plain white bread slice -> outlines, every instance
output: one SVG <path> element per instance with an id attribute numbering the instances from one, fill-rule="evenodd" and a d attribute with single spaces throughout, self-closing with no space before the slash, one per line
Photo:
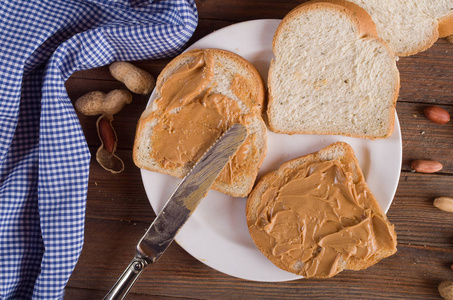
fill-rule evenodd
<path id="1" fill-rule="evenodd" d="M 358 161 L 351 146 L 343 142 L 337 142 L 317 152 L 299 157 L 284 163 L 278 169 L 263 176 L 256 185 L 247 200 L 246 207 L 246 219 L 250 234 L 256 245 L 267 258 L 281 269 L 307 277 L 322 278 L 331 277 L 345 269 L 356 270 L 364 269 L 395 253 L 397 244 L 395 231 L 366 183 Z M 333 245 L 328 246 L 323 244 L 323 240 L 343 234 L 347 237 L 358 240 L 356 246 L 347 254 L 338 251 L 338 264 L 332 263 L 323 255 Z M 352 216 L 347 214 L 354 210 L 360 207 L 359 214 L 363 211 L 371 212 L 370 227 L 374 237 L 370 239 L 362 239 L 358 233 L 349 230 L 363 223 L 363 215 L 350 224 L 347 220 Z M 314 164 L 320 164 L 331 161 L 338 163 L 334 166 L 342 165 L 342 170 L 336 169 L 337 174 L 349 174 L 344 177 L 340 175 L 335 176 L 334 182 L 329 182 L 328 176 L 320 176 L 322 182 L 312 181 L 312 171 L 318 167 Z M 358 198 L 363 200 L 350 200 L 358 206 L 340 209 L 345 203 L 341 202 L 337 192 L 346 181 L 349 188 L 350 199 Z M 330 273 L 317 272 L 310 272 L 312 266 L 326 263 L 334 267 Z M 292 195 L 282 195 L 285 186 L 289 185 L 296 180 L 298 188 Z M 366 247 L 370 250 L 366 256 L 360 255 L 359 247 Z M 310 169 L 304 177 L 299 175 L 298 170 Z M 333 209 L 338 215 L 338 219 L 328 217 Z M 278 223 L 279 215 L 285 217 L 286 223 Z M 293 210 L 296 202 L 301 203 L 300 209 Z M 338 249 L 345 247 L 347 243 L 337 243 Z M 326 191 L 319 187 L 326 184 Z M 310 228 L 314 228 L 314 234 L 310 233 Z M 308 192 L 310 184 L 313 192 Z M 369 242 L 374 238 L 377 243 Z M 368 196 L 362 199 L 360 194 Z M 299 198 L 293 198 L 295 193 Z M 344 225 L 338 226 L 338 221 Z"/>
<path id="2" fill-rule="evenodd" d="M 247 155 L 247 165 L 233 174 L 232 182 L 217 178 L 213 186 L 214 189 L 226 194 L 237 197 L 244 197 L 248 195 L 253 187 L 259 169 L 264 159 L 267 148 L 267 129 L 261 115 L 264 106 L 265 92 L 263 80 L 253 65 L 240 56 L 228 51 L 217 49 L 205 49 L 201 51 L 208 51 L 213 58 L 214 62 L 213 77 L 202 93 L 213 94 L 222 94 L 233 100 L 239 105 L 241 112 L 246 119 L 248 134 L 245 144 Z M 178 167 L 164 167 L 154 160 L 150 154 L 153 149 L 152 137 L 154 128 L 158 123 L 161 112 L 155 104 L 143 112 L 138 122 L 133 152 L 134 163 L 140 168 L 162 173 L 181 178 L 187 174 L 199 157 L 194 158 L 186 164 Z M 182 54 L 171 61 L 164 69 L 159 76 L 156 83 L 156 98 L 160 97 L 161 89 L 163 85 L 179 67 L 194 61 L 201 50 L 193 50 Z M 233 79 L 240 75 L 243 79 L 243 86 L 238 90 L 232 90 Z M 179 108 L 169 112 L 177 114 Z"/>
<path id="3" fill-rule="evenodd" d="M 365 9 L 371 16 L 376 25 L 379 36 L 384 39 L 395 53 L 400 56 L 409 56 L 425 50 L 432 46 L 439 37 L 442 38 L 453 34 L 453 0 L 388 0 L 384 1 L 380 0 L 350 0 Z"/>
<path id="4" fill-rule="evenodd" d="M 373 138 L 385 138 L 391 135 L 394 125 L 394 112 L 399 90 L 399 77 L 394 54 L 383 40 L 376 36 L 374 24 L 368 14 L 357 5 L 344 1 L 308 2 L 297 7 L 285 16 L 276 31 L 273 41 L 273 50 L 275 57 L 271 62 L 268 79 L 269 101 L 267 113 L 271 130 L 278 133 L 297 134 L 337 134 L 356 137 Z"/>

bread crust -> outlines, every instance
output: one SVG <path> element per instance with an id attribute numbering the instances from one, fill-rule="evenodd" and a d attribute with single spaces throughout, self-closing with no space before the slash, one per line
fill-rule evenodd
<path id="1" fill-rule="evenodd" d="M 347 1 L 341 0 L 311 0 L 303 3 L 291 10 L 283 19 L 277 28 L 274 36 L 272 45 L 275 50 L 276 44 L 279 36 L 286 25 L 292 19 L 305 11 L 314 10 L 320 7 L 330 7 L 335 9 L 341 12 L 344 12 L 351 16 L 351 20 L 354 20 L 356 24 L 359 29 L 360 35 L 368 35 L 377 36 L 377 32 L 375 24 L 372 20 L 371 16 L 361 7 L 353 3 Z"/>
<path id="2" fill-rule="evenodd" d="M 257 153 L 253 161 L 251 161 L 248 170 L 250 174 L 254 174 L 254 177 L 241 178 L 232 184 L 227 183 L 216 180 L 212 188 L 223 193 L 236 197 L 246 197 L 250 192 L 253 187 L 258 171 L 265 157 L 267 149 L 267 129 L 262 117 L 263 108 L 265 107 L 265 88 L 263 80 L 258 72 L 252 64 L 243 58 L 229 51 L 218 49 L 202 49 L 211 53 L 216 63 L 218 58 L 222 58 L 239 66 L 241 72 L 249 77 L 254 85 L 250 87 L 254 96 L 252 103 L 247 103 L 238 98 L 249 110 L 243 113 L 250 113 L 253 115 L 248 131 L 249 135 L 253 135 L 256 139 Z M 156 123 L 160 113 L 156 108 L 151 105 L 142 114 L 137 124 L 136 135 L 134 142 L 133 155 L 133 162 L 140 168 L 158 172 L 180 178 L 184 177 L 190 169 L 194 162 L 180 168 L 163 168 L 158 165 L 149 158 L 146 161 L 143 157 L 144 153 L 151 151 L 151 146 L 143 141 L 152 135 L 153 122 Z M 159 98 L 162 86 L 172 73 L 182 65 L 193 61 L 200 50 L 195 49 L 179 55 L 175 58 L 163 69 L 156 82 L 156 92 Z"/>
<path id="3" fill-rule="evenodd" d="M 296 273 L 290 267 L 284 264 L 269 253 L 260 245 L 256 243 L 254 233 L 251 229 L 258 218 L 258 208 L 261 202 L 263 193 L 267 190 L 271 183 L 282 177 L 287 169 L 294 169 L 308 162 L 317 162 L 338 159 L 343 162 L 348 162 L 353 169 L 354 175 L 354 182 L 365 182 L 365 179 L 354 152 L 351 146 L 344 142 L 336 142 L 316 152 L 293 159 L 284 163 L 276 170 L 264 175 L 259 181 L 248 197 L 246 205 L 246 219 L 249 231 L 258 249 L 273 263 L 280 268 L 289 272 Z M 383 258 L 390 256 L 396 252 L 396 248 L 387 252 L 383 251 L 376 254 L 375 259 L 364 261 L 356 260 L 347 264 L 346 261 L 339 265 L 339 272 L 344 269 L 357 270 L 365 269 L 381 260 Z M 377 201 L 373 196 L 368 204 L 374 213 L 382 218 L 383 220 L 388 222 L 388 219 Z M 372 195 L 368 187 L 368 192 Z"/>
<path id="4" fill-rule="evenodd" d="M 444 38 L 448 36 L 453 35 L 453 12 L 439 20 L 438 25 L 438 32 L 439 38 Z"/>
<path id="5" fill-rule="evenodd" d="M 257 91 L 256 98 L 256 102 L 251 104 L 249 107 L 255 109 L 259 106 L 259 109 L 263 110 L 265 106 L 266 94 L 264 82 L 261 76 L 254 66 L 248 61 L 242 57 L 230 51 L 214 48 L 208 49 L 194 49 L 183 53 L 178 56 L 168 63 L 159 76 L 156 82 L 156 88 L 159 92 L 163 84 L 175 67 L 179 65 L 181 61 L 188 59 L 195 58 L 196 54 L 201 50 L 208 51 L 214 56 L 222 56 L 227 58 L 232 61 L 236 62 L 238 64 L 250 74 L 254 79 L 255 84 L 253 88 Z"/>
<path id="6" fill-rule="evenodd" d="M 438 27 L 437 28 L 433 28 L 432 33 L 430 36 L 428 41 L 424 44 L 417 48 L 414 47 L 407 51 L 397 53 L 398 56 L 402 57 L 406 57 L 414 55 L 418 53 L 426 51 L 428 49 L 438 40 L 439 36 L 439 32 Z"/>
<path id="7" fill-rule="evenodd" d="M 426 41 L 418 47 L 409 47 L 407 51 L 397 52 L 396 54 L 401 57 L 405 57 L 413 55 L 425 51 L 431 47 L 439 38 L 443 38 L 453 34 L 453 12 L 444 16 L 437 20 L 432 20 L 437 22 L 437 26 L 432 27 L 430 36 L 428 36 Z M 431 5 L 435 5 L 434 3 Z M 394 29 L 397 30 L 397 28 Z"/>
<path id="8" fill-rule="evenodd" d="M 364 9 L 357 5 L 348 1 L 340 0 L 313 0 L 304 3 L 291 10 L 284 18 L 277 28 L 273 38 L 273 49 L 274 55 L 276 54 L 277 42 L 281 34 L 287 23 L 300 14 L 306 11 L 318 9 L 320 7 L 329 7 L 341 12 L 346 13 L 356 25 L 359 29 L 359 38 L 378 40 L 392 54 L 392 50 L 384 40 L 377 35 L 376 27 L 370 15 Z M 282 133 L 291 135 L 296 134 L 315 134 L 328 135 L 337 134 L 331 131 L 329 132 L 302 131 L 295 130 L 291 131 L 282 131 L 274 126 L 273 121 L 269 108 L 275 101 L 272 91 L 273 81 L 272 75 L 276 59 L 272 59 L 269 69 L 268 82 L 268 108 L 267 112 L 268 118 L 268 125 L 270 130 L 276 133 Z M 386 138 L 390 137 L 394 131 L 395 115 L 395 109 L 397 100 L 399 95 L 400 83 L 400 78 L 398 68 L 393 76 L 396 83 L 392 101 L 392 106 L 389 113 L 390 126 L 386 134 L 382 136 L 373 136 L 345 133 L 340 135 L 360 138 L 375 139 Z"/>
<path id="9" fill-rule="evenodd" d="M 453 34 L 453 12 L 438 20 L 437 27 L 433 27 L 432 33 L 428 41 L 420 47 L 416 48 L 413 48 L 409 51 L 398 53 L 399 56 L 404 57 L 410 56 L 428 50 L 439 38 L 443 38 Z"/>

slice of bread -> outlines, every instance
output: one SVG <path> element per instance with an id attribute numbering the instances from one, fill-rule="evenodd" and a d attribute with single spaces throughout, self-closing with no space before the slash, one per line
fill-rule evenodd
<path id="1" fill-rule="evenodd" d="M 396 234 L 365 181 L 362 171 L 352 149 L 347 143 L 337 142 L 317 152 L 294 159 L 285 163 L 277 170 L 262 177 L 249 196 L 246 206 L 246 219 L 251 236 L 259 249 L 269 260 L 282 269 L 305 277 L 324 278 L 331 277 L 344 269 L 357 270 L 364 269 L 391 255 L 396 252 Z"/>
<path id="2" fill-rule="evenodd" d="M 288 13 L 277 28 L 273 41 L 273 50 L 275 57 L 271 62 L 268 79 L 269 101 L 267 112 L 270 129 L 276 133 L 297 134 L 335 134 L 373 139 L 389 137 L 393 131 L 396 102 L 399 90 L 399 77 L 394 54 L 383 40 L 376 36 L 375 26 L 370 17 L 363 9 L 356 5 L 345 1 L 326 1 L 304 3 Z"/>
<path id="3" fill-rule="evenodd" d="M 212 143 L 217 138 L 226 130 L 225 126 L 217 128 L 207 128 L 209 127 L 200 111 L 207 102 L 217 95 L 224 95 L 238 108 L 234 117 L 247 127 L 248 135 L 247 139 L 214 183 L 213 189 L 235 197 L 244 197 L 248 195 L 253 187 L 259 169 L 265 156 L 267 147 L 267 129 L 262 117 L 265 98 L 265 90 L 263 80 L 253 65 L 240 56 L 228 51 L 216 49 L 204 49 L 186 52 L 173 59 L 164 69 L 159 76 L 156 83 L 156 99 L 150 107 L 143 112 L 138 122 L 133 152 L 133 158 L 136 165 L 141 168 L 162 173 L 181 178 L 186 175 L 191 168 Z M 189 121 L 183 133 L 192 134 L 187 137 L 187 143 L 202 137 L 199 146 L 199 151 L 184 164 L 172 163 L 164 164 L 153 157 L 157 141 L 165 148 L 158 151 L 165 152 L 180 146 L 181 141 L 168 141 L 155 134 L 157 126 L 171 117 L 176 117 L 193 105 L 201 109 L 193 111 L 193 119 L 199 118 L 203 119 L 201 126 L 205 135 L 193 132 Z M 179 70 L 188 66 L 201 55 L 209 55 L 212 59 L 213 65 L 212 72 L 202 76 L 212 76 L 210 81 L 196 94 L 186 102 L 175 107 L 159 107 L 159 102 L 164 84 Z M 218 103 L 220 114 L 231 112 L 231 106 L 224 103 Z M 233 166 L 233 162 L 239 164 Z M 238 159 L 241 155 L 240 164 Z"/>
<path id="4" fill-rule="evenodd" d="M 397 55 L 402 56 L 409 56 L 425 50 L 432 46 L 438 38 L 446 37 L 453 34 L 453 0 L 389 0 L 385 1 L 377 0 L 350 0 L 365 9 L 371 16 L 376 25 L 379 36 L 383 38 Z"/>

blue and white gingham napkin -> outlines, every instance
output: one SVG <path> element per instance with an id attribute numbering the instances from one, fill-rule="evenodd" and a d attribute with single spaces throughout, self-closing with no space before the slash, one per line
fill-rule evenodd
<path id="1" fill-rule="evenodd" d="M 0 0 L 0 240 L 0 299 L 61 299 L 67 282 L 78 259 L 83 243 L 84 221 L 90 154 L 76 114 L 65 90 L 64 82 L 74 71 L 106 65 L 114 61 L 161 58 L 177 55 L 197 27 L 197 10 L 193 0 L 109 0 L 42 0 L 38 1 L 22 0 Z"/>

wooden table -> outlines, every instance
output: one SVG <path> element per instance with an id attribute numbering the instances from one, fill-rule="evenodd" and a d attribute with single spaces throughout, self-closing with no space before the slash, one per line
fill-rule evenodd
<path id="1" fill-rule="evenodd" d="M 432 205 L 433 199 L 440 196 L 453 196 L 453 122 L 443 125 L 432 123 L 424 117 L 423 108 L 430 104 L 439 105 L 453 114 L 453 46 L 443 38 L 427 51 L 408 58 L 401 58 L 398 63 L 401 76 L 401 87 L 397 110 L 402 130 L 403 150 L 403 161 L 399 185 L 388 215 L 398 234 L 398 253 L 363 272 L 345 271 L 329 280 L 300 280 L 276 283 L 251 282 L 231 277 L 208 267 L 188 254 L 174 242 L 158 262 L 145 271 L 131 292 L 128 299 L 161 299 L 180 298 L 203 299 L 271 299 L 283 298 L 304 299 L 438 299 L 437 286 L 442 280 L 453 280 L 453 271 L 449 268 L 453 261 L 453 213 L 442 212 Z M 114 175 L 102 169 L 93 158 L 99 143 L 95 129 L 95 117 L 79 116 L 92 154 L 86 214 L 85 244 L 79 261 L 67 286 L 65 299 L 101 299 L 123 271 L 134 254 L 135 245 L 155 217 L 144 191 L 139 170 L 132 162 L 131 155 L 136 123 L 147 102 L 148 96 L 135 96 L 133 102 L 117 115 L 114 124 L 119 139 L 118 154 L 124 160 L 126 167 L 123 173 Z M 281 18 L 301 1 L 252 0 L 244 1 L 198 0 L 199 25 L 189 45 L 215 30 L 241 21 L 268 18 Z M 98 69 L 76 72 L 67 82 L 67 90 L 73 101 L 86 92 L 97 90 L 107 91 L 125 87 L 111 77 L 106 66 Z M 434 159 L 443 163 L 443 170 L 434 174 L 422 174 L 411 172 L 410 162 L 415 159 Z M 162 69 L 170 60 L 133 62 L 157 77 Z"/>

